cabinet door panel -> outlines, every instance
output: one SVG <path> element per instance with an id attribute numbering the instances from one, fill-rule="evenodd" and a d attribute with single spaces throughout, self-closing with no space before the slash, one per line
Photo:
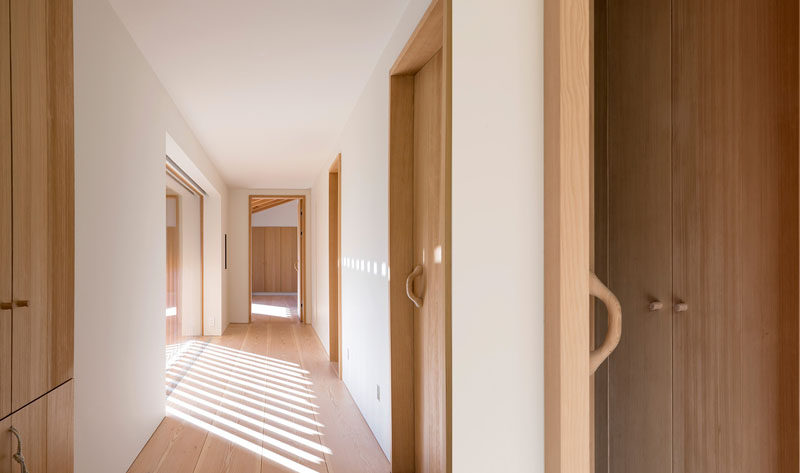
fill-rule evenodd
<path id="1" fill-rule="evenodd" d="M 27 307 L 15 308 L 13 316 L 14 355 L 12 359 L 12 374 L 13 406 L 15 410 L 48 390 L 48 374 L 47 249 L 48 222 L 47 217 L 47 145 L 48 141 L 46 0 L 11 0 L 12 117 L 13 267 L 13 294 L 15 301 L 27 301 Z"/>
<path id="2" fill-rule="evenodd" d="M 252 288 L 252 292 L 262 292 L 265 290 L 264 251 L 264 227 L 252 227 L 251 246 L 252 257 L 251 266 Z"/>
<path id="3" fill-rule="evenodd" d="M 11 417 L 11 424 L 18 430 L 23 446 L 22 451 L 28 471 L 32 473 L 47 472 L 47 397 L 42 397 L 34 402 L 15 413 Z M 22 470 L 16 462 L 12 460 L 11 472 L 17 473 Z M 16 451 L 17 445 L 16 439 L 12 437 L 11 442 L 12 453 Z"/>
<path id="4" fill-rule="evenodd" d="M 264 240 L 264 260 L 265 282 L 265 292 L 280 292 L 281 281 L 280 262 L 280 231 L 279 227 L 265 227 Z"/>
<path id="5" fill-rule="evenodd" d="M 72 377 L 73 367 L 74 255 L 74 212 L 72 34 L 72 2 L 68 0 L 10 0 L 12 158 L 13 298 L 26 304 L 15 308 L 13 315 L 12 408 L 16 409 Z"/>
<path id="6" fill-rule="evenodd" d="M 9 5 L 8 0 L 0 0 L 0 302 L 8 303 L 12 301 L 12 262 L 11 207 L 11 145 L 10 84 Z M 0 415 L 0 419 L 11 413 L 11 323 L 12 311 L 0 309 L 0 381 Z"/>
<path id="7" fill-rule="evenodd" d="M 74 425 L 73 418 L 74 394 L 73 381 L 71 380 L 47 395 L 47 473 L 72 473 L 74 466 L 73 446 L 74 442 Z"/>

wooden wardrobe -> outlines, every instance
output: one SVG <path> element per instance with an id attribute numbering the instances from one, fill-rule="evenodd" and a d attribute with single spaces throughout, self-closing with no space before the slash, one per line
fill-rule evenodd
<path id="1" fill-rule="evenodd" d="M 27 470 L 32 473 L 71 472 L 73 467 L 73 397 L 74 225 L 72 0 L 0 0 L 0 473 L 22 471 L 14 456 L 20 438 Z"/>
<path id="2" fill-rule="evenodd" d="M 623 314 L 621 344 L 595 375 L 595 471 L 619 473 L 798 472 L 798 2 L 789 0 L 599 0 L 595 2 L 594 271 L 620 299 Z M 598 342 L 604 338 L 605 309 L 598 303 L 595 333 Z"/>
<path id="3" fill-rule="evenodd" d="M 298 248 L 297 227 L 252 227 L 251 248 L 252 292 L 285 293 L 298 292 Z"/>

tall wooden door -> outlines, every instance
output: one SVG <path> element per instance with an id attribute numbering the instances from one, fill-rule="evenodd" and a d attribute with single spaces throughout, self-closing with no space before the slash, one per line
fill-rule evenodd
<path id="1" fill-rule="evenodd" d="M 723 0 L 680 0 L 673 3 L 673 187 L 674 302 L 687 304 L 674 313 L 674 472 L 719 472 L 798 471 L 798 3 L 790 0 L 728 2 Z"/>
<path id="2" fill-rule="evenodd" d="M 251 268 L 252 292 L 265 292 L 265 231 L 265 227 L 251 227 L 251 259 L 252 257 Z"/>
<path id="3" fill-rule="evenodd" d="M 445 352 L 445 305 L 444 269 L 442 263 L 442 250 L 444 243 L 444 155 L 442 137 L 443 116 L 442 53 L 438 52 L 416 75 L 414 86 L 414 162 L 413 181 L 414 205 L 413 232 L 415 265 L 422 265 L 422 274 L 414 281 L 417 296 L 423 298 L 423 304 L 414 311 L 414 383 L 415 409 L 416 471 L 420 473 L 434 473 L 446 471 L 445 447 L 446 443 Z"/>
<path id="4" fill-rule="evenodd" d="M 6 380 L 0 383 L 0 419 L 11 412 L 11 385 L 12 351 L 12 225 L 11 150 L 10 71 L 10 43 L 9 0 L 0 0 L 0 379 Z M 4 468 L 0 463 L 0 471 Z"/>
<path id="5" fill-rule="evenodd" d="M 290 293 L 297 292 L 298 284 L 298 236 L 296 227 L 280 227 L 280 258 L 279 263 L 280 267 L 281 279 L 280 292 L 285 292 Z"/>
<path id="6" fill-rule="evenodd" d="M 264 227 L 264 240 L 263 263 L 265 277 L 264 278 L 264 292 L 280 292 L 281 288 L 281 270 L 280 266 L 281 250 L 281 233 L 279 227 Z"/>
<path id="7" fill-rule="evenodd" d="M 595 375 L 596 390 L 595 407 L 598 418 L 596 433 L 596 472 L 636 472 L 667 473 L 672 471 L 672 321 L 671 308 L 672 286 L 672 243 L 671 48 L 671 0 L 598 0 L 595 4 L 599 52 L 595 70 L 597 85 L 595 110 L 596 124 L 595 169 L 596 195 L 595 272 L 619 299 L 623 314 L 623 335 L 615 351 Z M 597 317 L 596 343 L 600 344 L 605 337 L 606 312 L 603 303 L 595 305 Z"/>
<path id="8" fill-rule="evenodd" d="M 73 284 L 74 262 L 73 134 L 72 43 L 72 2 L 68 0 L 10 0 L 11 73 L 13 252 L 13 328 L 12 387 L 13 409 L 17 409 L 72 377 L 72 365 L 74 288 Z"/>

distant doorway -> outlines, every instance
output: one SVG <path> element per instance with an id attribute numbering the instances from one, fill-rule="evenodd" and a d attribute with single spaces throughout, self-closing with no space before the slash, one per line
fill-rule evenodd
<path id="1" fill-rule="evenodd" d="M 267 196 L 255 195 L 249 197 L 249 305 L 250 309 L 249 322 L 253 321 L 253 315 L 278 316 L 283 313 L 287 317 L 299 316 L 300 321 L 305 322 L 305 235 L 304 214 L 305 200 L 304 196 Z M 282 304 L 276 305 L 268 302 L 272 300 L 280 300 Z"/>

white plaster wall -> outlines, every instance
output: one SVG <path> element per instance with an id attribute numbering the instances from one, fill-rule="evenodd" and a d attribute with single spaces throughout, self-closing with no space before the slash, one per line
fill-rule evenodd
<path id="1" fill-rule="evenodd" d="M 125 472 L 164 416 L 165 268 L 165 170 L 166 136 L 168 132 L 197 169 L 201 169 L 222 202 L 228 192 L 197 140 L 106 0 L 74 0 L 75 149 L 75 471 L 83 473 Z M 217 282 L 220 299 L 224 298 L 221 272 Z"/>
<path id="2" fill-rule="evenodd" d="M 452 423 L 453 471 L 458 473 L 509 472 L 544 472 L 543 283 L 543 47 L 542 0 L 456 0 L 453 5 L 452 238 Z"/>
<path id="3" fill-rule="evenodd" d="M 253 214 L 251 222 L 253 227 L 297 227 L 298 219 L 298 202 L 296 200 Z"/>
<path id="4" fill-rule="evenodd" d="M 315 230 L 312 226 L 312 212 L 308 207 L 311 194 L 310 189 L 231 189 L 227 208 L 228 224 L 228 312 L 230 316 L 230 323 L 247 323 L 249 315 L 249 223 L 248 215 L 249 211 L 249 195 L 302 195 L 306 196 L 305 224 L 306 228 L 306 251 L 309 270 L 306 276 L 306 288 L 311 287 L 312 283 L 311 275 L 314 270 L 314 261 L 311 256 L 311 242 L 314 237 Z M 313 298 L 308 297 L 307 314 L 313 315 Z"/>

